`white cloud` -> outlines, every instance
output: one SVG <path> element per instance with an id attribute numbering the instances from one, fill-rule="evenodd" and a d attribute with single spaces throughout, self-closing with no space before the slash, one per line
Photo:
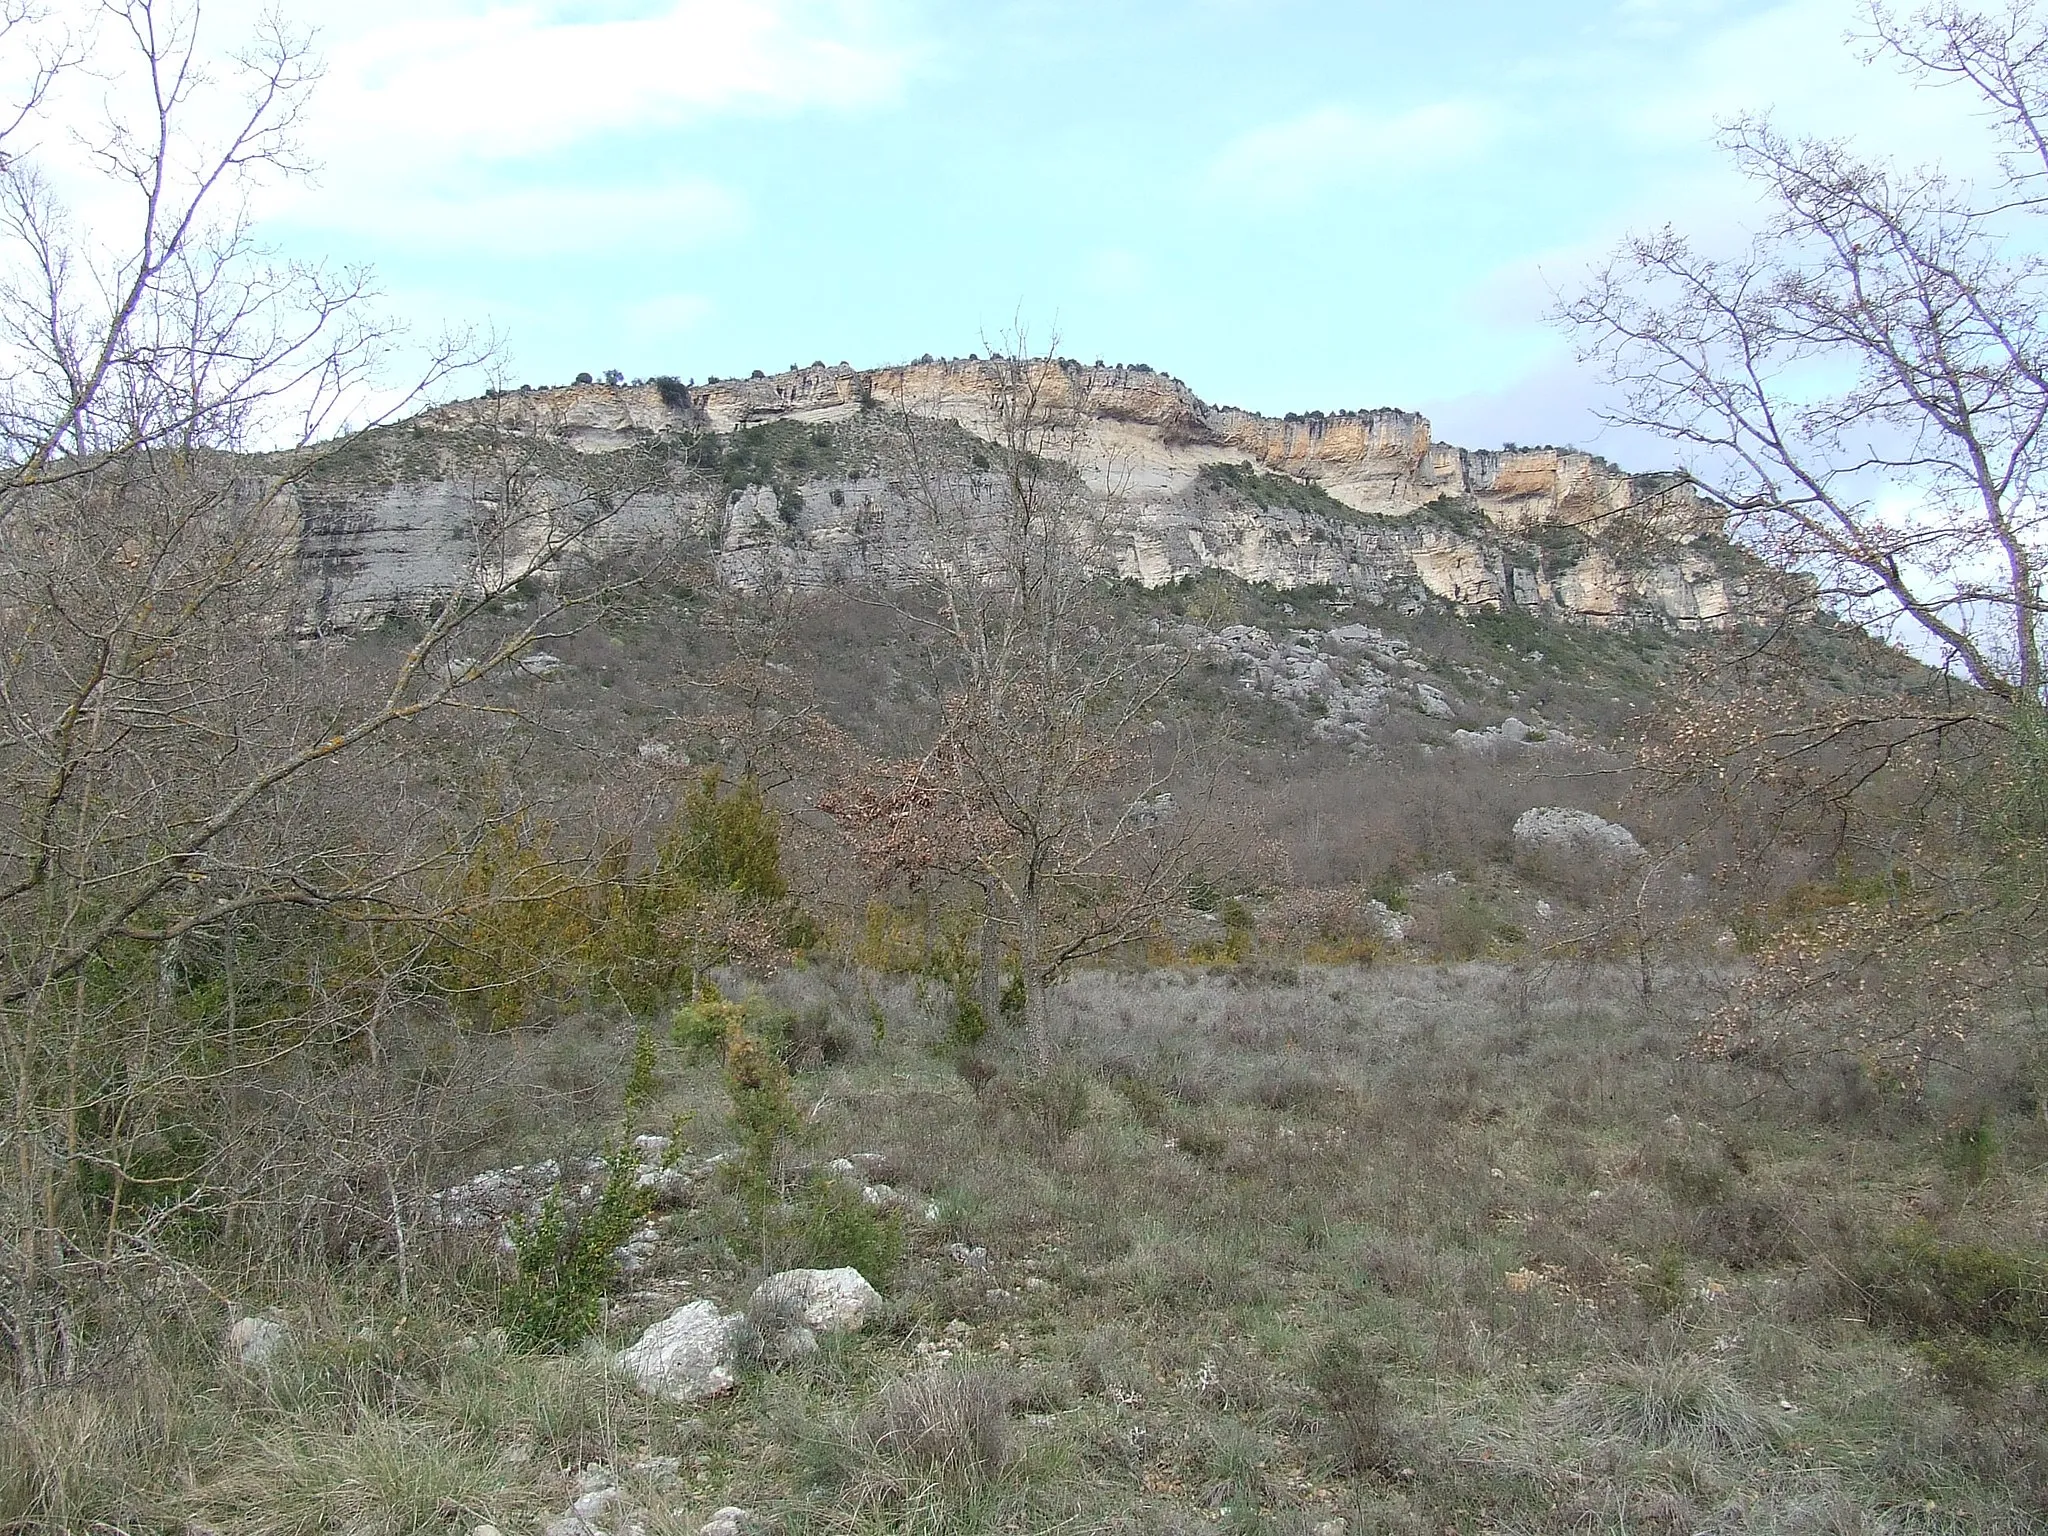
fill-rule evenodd
<path id="1" fill-rule="evenodd" d="M 651 13 L 577 20 L 528 4 L 459 12 L 444 5 L 334 39 L 319 108 L 318 130 L 443 157 L 456 154 L 491 160 L 560 152 L 595 136 L 676 126 L 708 114 L 861 107 L 894 98 L 912 67 L 915 51 L 886 24 L 886 11 L 864 0 L 674 0 Z"/>
<path id="2" fill-rule="evenodd" d="M 918 49 L 896 24 L 897 0 L 658 0 L 632 7 L 451 0 L 359 0 L 358 8 L 325 24 L 320 42 L 328 64 L 304 131 L 309 153 L 322 166 L 316 184 L 284 186 L 266 199 L 264 211 L 297 228 L 350 235 L 385 249 L 522 257 L 591 253 L 625 240 L 685 249 L 743 230 L 749 215 L 741 198 L 719 181 L 687 170 L 687 150 L 664 156 L 645 153 L 647 133 L 677 133 L 713 117 L 853 110 L 894 100 L 917 63 Z"/>
<path id="3" fill-rule="evenodd" d="M 1497 115 L 1484 105 L 1460 99 L 1427 104 L 1393 116 L 1372 116 L 1342 105 L 1326 106 L 1297 117 L 1251 130 L 1227 145 L 1210 166 L 1205 181 L 1212 192 L 1268 206 L 1284 205 L 1367 180 L 1402 179 L 1438 172 L 1471 161 L 1497 141 L 1501 129 Z"/>
<path id="4" fill-rule="evenodd" d="M 749 217 L 741 198 L 717 183 L 698 178 L 615 186 L 520 181 L 510 186 L 467 184 L 444 175 L 379 186 L 356 181 L 340 197 L 318 189 L 297 189 L 274 205 L 275 216 L 287 224 L 372 238 L 384 248 L 440 253 L 471 251 L 532 258 L 596 252 L 623 242 L 657 243 L 670 250 L 683 251 L 744 229 Z"/>
<path id="5" fill-rule="evenodd" d="M 1981 149 L 1983 129 L 1969 120 L 1969 103 L 1957 92 L 1915 85 L 1886 59 L 1865 63 L 1864 48 L 1849 37 L 1859 26 L 1859 8 L 1844 0 L 1792 0 L 1713 33 L 1688 55 L 1621 97 L 1620 128 L 1648 146 L 1691 145 L 1711 139 L 1716 123 L 1744 113 L 1767 112 L 1788 132 L 1851 137 L 1864 151 L 1894 153 L 1911 162 L 1964 157 Z"/>

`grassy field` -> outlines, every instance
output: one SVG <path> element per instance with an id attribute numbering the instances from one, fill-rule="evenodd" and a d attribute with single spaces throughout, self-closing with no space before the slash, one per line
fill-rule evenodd
<path id="1" fill-rule="evenodd" d="M 128 1532 L 540 1532 L 566 1508 L 586 1467 L 608 1467 L 622 1490 L 604 1529 L 694 1533 L 718 1506 L 742 1505 L 783 1532 L 1813 1532 L 2023 1532 L 2048 1521 L 2048 1280 L 2039 1263 L 2048 1217 L 2040 1047 L 1994 1040 L 1916 1097 L 1825 1061 L 1769 1078 L 1684 1056 L 1716 978 L 1698 974 L 1650 1008 L 1618 974 L 1572 967 L 1473 965 L 1085 973 L 1057 991 L 1048 1050 L 998 1035 L 969 1053 L 949 1042 L 950 1009 L 906 983 L 824 967 L 784 971 L 763 1001 L 791 1019 L 803 1130 L 786 1168 L 864 1152 L 912 1208 L 879 1321 L 788 1367 L 751 1366 L 735 1394 L 688 1410 L 644 1398 L 606 1368 L 607 1354 L 689 1294 L 735 1303 L 780 1255 L 737 1240 L 733 1200 L 713 1189 L 672 1217 L 660 1271 L 615 1286 L 598 1340 L 569 1353 L 517 1353 L 495 1331 L 504 1269 L 487 1247 L 416 1250 L 402 1296 L 391 1260 L 246 1274 L 232 1296 L 166 1307 L 114 1368 L 5 1411 L 0 1437 L 0 1529 Z M 464 1072 L 500 1100 L 496 1134 L 445 1173 L 600 1144 L 614 1133 L 634 1032 L 621 1020 L 496 1037 Z M 675 1123 L 697 1157 L 731 1144 L 717 1064 L 663 1042 L 645 1123 Z M 299 1342 L 269 1367 L 225 1365 L 219 1340 L 232 1305 L 272 1310 Z"/>

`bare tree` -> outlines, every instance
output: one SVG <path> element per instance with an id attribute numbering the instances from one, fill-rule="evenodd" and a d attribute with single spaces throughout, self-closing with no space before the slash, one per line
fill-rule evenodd
<path id="1" fill-rule="evenodd" d="M 315 74 L 307 40 L 271 18 L 226 62 L 203 49 L 196 9 L 173 0 L 107 0 L 94 53 L 113 103 L 97 126 L 62 117 L 64 40 L 37 54 L 24 107 L 0 149 L 0 776 L 0 1330 L 20 1379 L 45 1381 L 74 1371 L 79 1310 L 131 1265 L 163 1262 L 168 1238 L 221 1199 L 228 1158 L 216 1138 L 233 1085 L 288 1052 L 359 1029 L 365 996 L 388 996 L 388 959 L 360 935 L 415 914 L 422 874 L 436 856 L 433 795 L 397 759 L 420 721 L 474 705 L 478 681 L 566 623 L 593 593 L 554 576 L 619 508 L 613 493 L 521 479 L 469 529 L 470 569 L 423 599 L 409 635 L 379 671 L 354 647 L 300 634 L 298 494 L 338 451 L 329 434 L 401 411 L 474 354 L 459 341 L 438 348 L 410 390 L 372 395 L 395 334 L 372 315 L 367 274 L 274 260 L 255 241 L 245 199 L 263 178 L 299 169 L 293 133 Z M 37 153 L 70 129 L 120 216 L 82 217 Z M 523 619 L 476 624 L 492 600 L 522 583 L 541 593 Z M 0 11 L 0 28 L 34 29 L 38 18 L 17 6 Z"/>
<path id="2" fill-rule="evenodd" d="M 1560 314 L 1620 393 L 1612 419 L 1677 442 L 1693 478 L 1729 509 L 1733 531 L 1771 559 L 1813 578 L 1821 612 L 1774 625 L 1762 613 L 1648 737 L 1648 780 L 1694 799 L 1703 836 L 1731 827 L 1748 840 L 1737 870 L 1759 972 L 1712 1038 L 1721 1049 L 1764 1053 L 1843 1045 L 1910 1078 L 1984 1018 L 1990 1001 L 2033 972 L 2032 942 L 2048 892 L 2042 881 L 2044 750 L 2043 559 L 2048 556 L 2048 343 L 2042 215 L 2048 211 L 2048 22 L 2025 0 L 1984 9 L 1944 0 L 1904 16 L 1877 2 L 1866 10 L 1868 56 L 1963 96 L 1994 135 L 1979 167 L 1909 166 L 1860 153 L 1845 140 L 1790 136 L 1754 115 L 1726 125 L 1721 144 L 1759 191 L 1767 218 L 1741 251 L 1716 255 L 1671 228 L 1625 241 Z M 1897 637 L 1935 666 L 1924 676 L 1872 655 L 1857 696 L 1813 687 L 1810 666 L 1830 613 Z M 1788 881 L 1772 847 L 1807 849 L 1807 877 Z"/>
<path id="3" fill-rule="evenodd" d="M 1611 419 L 1679 442 L 1695 479 L 1731 510 L 1736 528 L 1778 561 L 1819 578 L 1821 598 L 1849 617 L 1907 628 L 1989 696 L 2038 704 L 2048 680 L 2041 667 L 2044 429 L 2048 424 L 2048 270 L 2038 253 L 2048 195 L 2048 29 L 2031 3 L 1985 13 L 1947 2 L 1902 20 L 1880 5 L 1869 12 L 1877 53 L 1972 94 L 2007 150 L 1976 176 L 1861 156 L 1846 141 L 1787 136 L 1762 117 L 1742 117 L 1724 128 L 1722 146 L 1760 191 L 1769 219 L 1741 253 L 1715 256 L 1671 228 L 1626 240 L 1561 314 L 1621 393 Z"/>
<path id="4" fill-rule="evenodd" d="M 1044 988 L 1064 967 L 1147 935 L 1166 904 L 1183 900 L 1203 844 L 1192 808 L 1175 806 L 1168 785 L 1184 766 L 1174 732 L 1151 733 L 1185 655 L 1163 634 L 1134 645 L 1103 603 L 1103 537 L 1113 494 L 1090 484 L 1086 468 L 1085 401 L 1074 373 L 1016 337 L 981 366 L 980 447 L 912 401 L 902 415 L 893 478 L 920 523 L 896 609 L 924 642 L 942 708 L 928 749 L 913 759 L 884 764 L 827 800 L 876 866 L 913 879 L 944 878 L 973 888 L 983 913 L 982 1006 L 992 1012 L 1005 948 L 1017 955 L 1029 1028 L 1042 1040 Z"/>

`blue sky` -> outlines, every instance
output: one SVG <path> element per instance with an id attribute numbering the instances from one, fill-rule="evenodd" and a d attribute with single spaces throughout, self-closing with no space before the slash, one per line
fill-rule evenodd
<path id="1" fill-rule="evenodd" d="M 563 381 L 580 369 L 702 377 L 818 359 L 869 364 L 975 350 L 1019 312 L 1071 356 L 1152 363 L 1185 379 L 1207 399 L 1271 411 L 1390 404 L 1425 410 L 1450 442 L 1573 441 L 1639 462 L 1647 450 L 1603 436 L 1591 414 L 1599 393 L 1543 319 L 1551 297 L 1626 229 L 1670 222 L 1733 239 L 1753 210 L 1710 146 L 1716 119 L 1747 108 L 1921 157 L 1968 133 L 1953 100 L 1861 63 L 1843 37 L 1856 20 L 1852 0 L 998 0 L 638 0 L 506 5 L 446 0 L 361 0 L 291 12 L 318 26 L 328 72 L 305 133 L 320 179 L 267 200 L 267 227 L 287 248 L 373 262 L 392 308 L 426 330 L 448 321 L 489 323 L 507 338 L 513 380 Z"/>

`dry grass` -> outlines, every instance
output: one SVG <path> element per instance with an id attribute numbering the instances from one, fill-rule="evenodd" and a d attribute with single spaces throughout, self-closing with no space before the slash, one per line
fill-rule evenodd
<path id="1" fill-rule="evenodd" d="M 0 1412 L 0 1529 L 442 1532 L 480 1521 L 536 1530 L 564 1507 L 576 1468 L 678 1459 L 636 1494 L 651 1532 L 690 1531 L 727 1502 L 757 1509 L 787 1531 L 1312 1531 L 1340 1517 L 1357 1531 L 2012 1531 L 2048 1517 L 2042 1350 L 2004 1335 L 1975 1346 L 1907 1337 L 1851 1280 L 1901 1272 L 1899 1254 L 2021 1250 L 2034 1241 L 2047 1136 L 2025 1097 L 2029 1056 L 1990 1052 L 1918 1103 L 1831 1074 L 1769 1083 L 1685 1060 L 1686 1011 L 1647 1012 L 1625 976 L 1478 965 L 1270 974 L 1087 974 L 1057 993 L 1057 1071 L 1036 1073 L 1014 1041 L 988 1041 L 992 1089 L 978 1095 L 953 1067 L 944 1009 L 912 987 L 819 968 L 778 979 L 772 1000 L 856 1041 L 847 1056 L 798 1075 L 807 1136 L 791 1163 L 880 1153 L 890 1182 L 940 1213 L 917 1224 L 880 1321 L 795 1363 L 755 1365 L 737 1395 L 685 1415 L 631 1392 L 594 1356 L 521 1357 L 492 1342 L 493 1273 L 458 1253 L 425 1257 L 402 1307 L 387 1266 L 250 1272 L 229 1289 L 291 1320 L 302 1347 L 269 1373 L 221 1365 L 218 1308 L 173 1310 L 90 1383 Z M 625 1031 L 575 1025 L 504 1046 L 541 1113 L 501 1120 L 489 1158 L 535 1155 L 604 1134 L 583 1116 L 623 1068 Z M 729 1245 L 717 1190 L 677 1219 L 676 1274 L 734 1304 L 749 1291 L 760 1258 Z M 678 1115 L 700 1154 L 726 1137 L 714 1069 L 664 1048 L 658 1121 Z M 1982 1104 L 1996 1082 L 1997 1157 L 1957 1174 L 1945 1135 L 1951 1103 Z M 606 1326 L 617 1342 L 664 1308 L 621 1296 Z M 1949 1248 L 1898 1248 L 1897 1233 L 1918 1222 Z"/>

